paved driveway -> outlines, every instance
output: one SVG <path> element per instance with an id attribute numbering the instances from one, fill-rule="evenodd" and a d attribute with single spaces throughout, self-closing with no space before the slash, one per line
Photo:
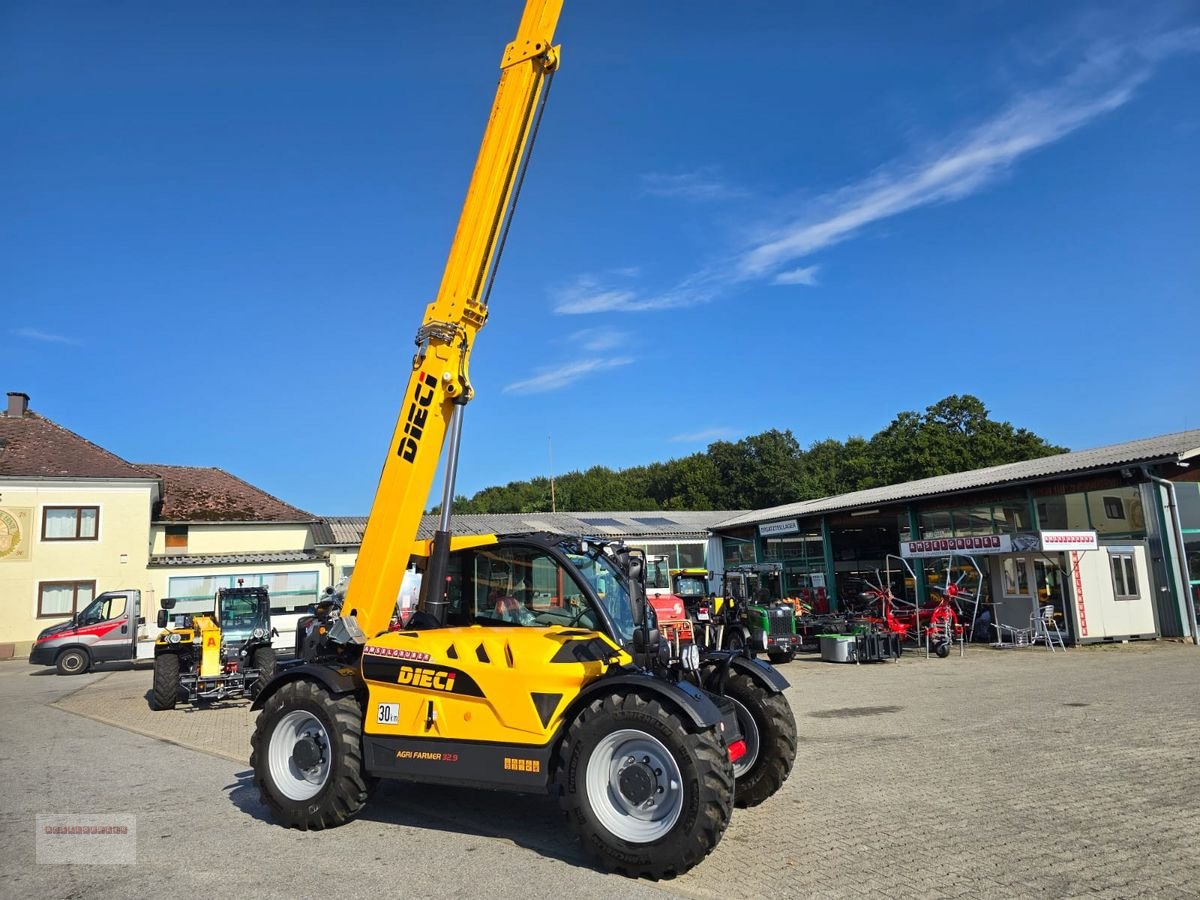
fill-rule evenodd
<path id="1" fill-rule="evenodd" d="M 1200 706 L 1195 699 L 1200 649 L 1172 644 L 1132 644 L 1050 654 L 1046 650 L 972 651 L 964 659 L 930 660 L 906 657 L 898 663 L 856 667 L 798 661 L 785 667 L 801 737 L 798 767 L 780 794 L 756 809 L 737 811 L 722 843 L 705 863 L 671 883 L 635 883 L 591 870 L 548 799 L 388 783 L 358 821 L 331 832 L 304 834 L 275 827 L 266 820 L 245 768 L 252 720 L 244 704 L 152 714 L 145 703 L 151 672 L 144 668 L 71 679 L 35 673 L 23 663 L 0 663 L 0 715 L 7 738 L 0 753 L 8 774 L 0 787 L 0 837 L 6 848 L 0 874 L 7 896 L 114 896 L 155 892 L 169 875 L 173 892 L 211 891 L 214 870 L 221 870 L 221 891 L 250 897 L 287 891 L 301 897 L 376 890 L 390 895 L 469 896 L 772 896 L 859 897 L 1200 896 L 1200 817 L 1192 798 L 1200 739 Z M 47 812 L 133 812 L 139 817 L 137 866 L 59 867 L 32 864 L 33 815 Z"/>

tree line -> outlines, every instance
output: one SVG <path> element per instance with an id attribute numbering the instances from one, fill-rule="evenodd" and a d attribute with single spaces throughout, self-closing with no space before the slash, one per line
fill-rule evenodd
<path id="1" fill-rule="evenodd" d="M 992 419 L 982 401 L 971 395 L 950 395 L 919 412 L 903 411 L 871 438 L 824 439 L 803 449 L 790 430 L 773 429 L 735 441 L 715 441 L 704 450 L 681 458 L 618 470 L 602 466 L 569 472 L 554 479 L 555 507 L 562 511 L 756 509 L 1067 452 L 1026 429 Z M 483 489 L 471 496 L 455 498 L 455 514 L 533 513 L 551 510 L 551 480 L 538 477 Z"/>

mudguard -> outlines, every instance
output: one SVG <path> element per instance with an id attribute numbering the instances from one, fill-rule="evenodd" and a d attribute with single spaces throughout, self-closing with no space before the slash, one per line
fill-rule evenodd
<path id="1" fill-rule="evenodd" d="M 343 665 L 336 666 L 330 665 L 309 663 L 281 668 L 277 673 L 262 689 L 251 705 L 251 710 L 259 710 L 279 688 L 290 682 L 305 679 L 317 681 L 326 687 L 334 697 L 356 692 L 363 687 L 358 670 L 352 667 Z"/>
<path id="2" fill-rule="evenodd" d="M 776 668 L 760 660 L 747 657 L 741 654 L 733 654 L 729 660 L 729 667 L 745 674 L 771 693 L 782 693 L 790 684 Z M 707 689 L 717 691 L 722 678 L 724 659 L 716 658 L 718 654 L 712 654 L 712 661 L 704 666 L 703 681 Z"/>
<path id="3" fill-rule="evenodd" d="M 625 688 L 656 694 L 686 716 L 698 730 L 711 728 L 722 722 L 722 713 L 715 703 L 702 690 L 687 682 L 675 683 L 641 672 L 629 671 L 599 679 L 586 687 L 569 706 L 564 716 L 564 723 L 570 723 L 581 709 L 597 697 L 610 693 L 615 689 Z"/>

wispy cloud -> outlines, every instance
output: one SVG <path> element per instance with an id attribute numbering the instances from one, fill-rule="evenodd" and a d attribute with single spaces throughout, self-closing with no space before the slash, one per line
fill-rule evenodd
<path id="1" fill-rule="evenodd" d="M 713 297 L 718 288 L 707 273 L 699 273 L 667 290 L 656 293 L 642 293 L 612 279 L 605 281 L 594 275 L 578 276 L 575 281 L 553 291 L 553 312 L 562 315 L 573 315 L 614 312 L 643 312 L 684 307 L 707 301 Z"/>
<path id="2" fill-rule="evenodd" d="M 80 340 L 67 336 L 51 333 L 28 327 L 22 327 L 12 331 L 12 334 L 25 339 L 49 343 L 57 343 L 74 345 L 78 345 L 82 343 Z"/>
<path id="3" fill-rule="evenodd" d="M 868 225 L 924 206 L 955 201 L 975 193 L 1006 176 L 1020 159 L 1064 138 L 1106 114 L 1124 106 L 1152 73 L 1154 65 L 1167 56 L 1200 48 L 1200 28 L 1187 28 L 1121 44 L 1109 42 L 1090 45 L 1082 62 L 1057 83 L 1016 97 L 996 114 L 944 142 L 941 147 L 912 159 L 892 162 L 866 178 L 818 199 L 810 208 L 745 252 L 738 262 L 738 273 L 749 278 L 763 277 L 780 267 L 857 235 Z"/>
<path id="4" fill-rule="evenodd" d="M 675 435 L 669 438 L 670 442 L 693 443 L 698 443 L 719 440 L 734 436 L 738 432 L 728 427 L 718 426 L 699 431 Z"/>
<path id="5" fill-rule="evenodd" d="M 1200 28 L 1190 27 L 1149 31 L 1125 28 L 1121 39 L 1087 37 L 1080 32 L 1037 61 L 1038 66 L 1061 65 L 1072 52 L 1077 63 L 1066 62 L 1061 75 L 1034 88 L 1018 91 L 991 116 L 961 126 L 934 144 L 886 163 L 857 181 L 816 197 L 771 223 L 750 223 L 752 239 L 666 290 L 651 290 L 635 283 L 633 275 L 584 276 L 553 293 L 554 312 L 566 315 L 617 312 L 643 312 L 684 307 L 708 302 L 750 282 L 816 287 L 819 265 L 807 260 L 821 251 L 862 234 L 868 227 L 922 207 L 959 201 L 1007 178 L 1024 158 L 1063 139 L 1130 102 L 1161 60 L 1200 49 Z M 700 200 L 725 199 L 743 194 L 707 169 L 678 174 L 642 176 L 646 193 Z"/>
<path id="6" fill-rule="evenodd" d="M 676 198 L 694 202 L 724 201 L 744 198 L 750 195 L 747 190 L 719 176 L 713 167 L 704 167 L 693 171 L 677 173 L 648 173 L 641 176 L 643 192 L 655 196 Z"/>
<path id="7" fill-rule="evenodd" d="M 592 352 L 602 352 L 613 349 L 627 343 L 628 335 L 615 330 L 603 328 L 594 329 L 585 329 L 575 332 L 567 337 L 567 344 L 574 349 L 580 349 Z"/>
<path id="8" fill-rule="evenodd" d="M 503 393 L 529 394 L 549 392 L 562 389 L 590 374 L 631 364 L 635 360 L 631 357 L 600 357 L 596 358 L 576 360 L 560 366 L 540 369 L 535 376 L 512 383 L 503 388 Z"/>
<path id="9" fill-rule="evenodd" d="M 797 268 L 778 273 L 772 280 L 771 284 L 780 285 L 794 285 L 817 286 L 818 282 L 816 276 L 820 266 L 812 265 Z"/>

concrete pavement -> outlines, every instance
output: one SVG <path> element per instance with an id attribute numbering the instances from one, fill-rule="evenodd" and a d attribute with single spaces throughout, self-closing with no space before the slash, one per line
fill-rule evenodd
<path id="1" fill-rule="evenodd" d="M 1167 643 L 1070 650 L 970 650 L 964 659 L 928 660 L 907 656 L 897 663 L 855 667 L 799 661 L 783 667 L 800 732 L 800 760 L 784 790 L 759 808 L 737 811 L 722 843 L 708 860 L 679 879 L 652 886 L 591 870 L 549 799 L 388 783 L 358 821 L 337 830 L 304 835 L 268 824 L 245 767 L 252 720 L 243 702 L 212 709 L 150 713 L 145 700 L 151 673 L 145 668 L 69 679 L 41 673 L 20 662 L 0 663 L 0 715 L 7 738 L 1 751 L 8 776 L 0 790 L 0 837 L 9 851 L 0 865 L 1 889 L 7 896 L 112 896 L 148 893 L 169 880 L 172 891 L 210 890 L 219 870 L 221 888 L 242 896 L 328 896 L 349 889 L 394 895 L 619 896 L 1022 897 L 1200 897 L 1200 813 L 1190 801 L 1200 743 L 1200 707 L 1195 698 L 1200 649 Z M 38 812 L 98 812 L 138 814 L 137 866 L 39 866 L 32 863 L 33 818 Z"/>

